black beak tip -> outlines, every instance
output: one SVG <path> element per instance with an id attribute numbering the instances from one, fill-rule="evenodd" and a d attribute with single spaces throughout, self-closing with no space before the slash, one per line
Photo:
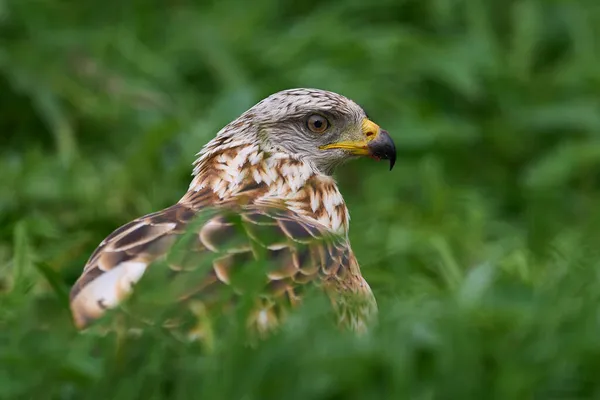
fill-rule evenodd
<path id="1" fill-rule="evenodd" d="M 375 139 L 369 144 L 370 154 L 378 159 L 385 159 L 389 160 L 390 167 L 390 171 L 392 170 L 395 164 L 396 160 L 396 150 L 394 142 L 386 131 L 382 130 L 377 138 Z"/>

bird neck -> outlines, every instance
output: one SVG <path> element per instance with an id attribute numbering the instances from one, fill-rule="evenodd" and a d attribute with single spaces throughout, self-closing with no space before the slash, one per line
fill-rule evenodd
<path id="1" fill-rule="evenodd" d="M 269 153 L 262 151 L 256 143 L 235 144 L 231 142 L 229 146 L 210 145 L 203 150 L 194 164 L 194 177 L 186 194 L 180 201 L 196 208 L 202 208 L 210 204 L 222 204 L 243 202 L 247 204 L 282 206 L 304 217 L 323 225 L 334 233 L 346 235 L 348 231 L 349 215 L 346 205 L 334 179 L 321 173 L 309 163 L 284 153 Z"/>

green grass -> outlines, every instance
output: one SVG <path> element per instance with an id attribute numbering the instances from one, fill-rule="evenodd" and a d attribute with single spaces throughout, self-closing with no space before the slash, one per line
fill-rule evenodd
<path id="1" fill-rule="evenodd" d="M 364 399 L 369 398 L 458 399 L 600 398 L 600 329 L 600 4 L 594 0 L 384 0 L 371 3 L 359 0 L 293 2 L 264 0 L 204 2 L 178 1 L 93 1 L 0 0 L 0 399 Z M 346 165 L 336 176 L 352 215 L 350 234 L 354 250 L 379 302 L 380 322 L 362 338 L 334 328 L 319 296 L 294 313 L 281 332 L 254 346 L 247 346 L 243 308 L 220 323 L 211 348 L 184 342 L 155 327 L 136 337 L 94 330 L 80 335 L 72 325 L 65 296 L 92 251 L 105 236 L 123 223 L 176 202 L 188 186 L 194 154 L 225 124 L 266 95 L 288 87 L 317 87 L 344 93 L 365 107 L 371 118 L 391 133 L 399 151 L 397 166 L 390 174 L 385 165 L 363 160 Z"/>

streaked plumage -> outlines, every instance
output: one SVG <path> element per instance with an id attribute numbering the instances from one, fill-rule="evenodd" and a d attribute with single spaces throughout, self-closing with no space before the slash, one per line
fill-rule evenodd
<path id="1" fill-rule="evenodd" d="M 71 292 L 71 307 L 76 326 L 83 328 L 122 301 L 152 262 L 165 258 L 177 239 L 191 229 L 193 234 L 186 244 L 186 256 L 166 260 L 173 271 L 184 271 L 207 259 L 213 263 L 206 275 L 182 300 L 193 297 L 206 302 L 213 287 L 231 284 L 230 274 L 255 260 L 266 259 L 271 267 L 265 267 L 265 287 L 252 321 L 260 331 L 276 325 L 280 314 L 274 298 L 293 305 L 300 301 L 302 288 L 307 284 L 315 284 L 329 294 L 343 324 L 362 330 L 369 316 L 376 312 L 376 303 L 368 284 L 363 278 L 348 239 L 349 213 L 332 175 L 335 166 L 356 155 L 395 160 L 395 149 L 387 133 L 368 120 L 360 106 L 340 95 L 316 89 L 293 89 L 276 93 L 260 102 L 221 130 L 203 149 L 195 163 L 194 177 L 186 194 L 173 206 L 130 222 L 109 235 L 93 253 Z M 203 218 L 200 224 L 193 225 L 196 218 Z"/>

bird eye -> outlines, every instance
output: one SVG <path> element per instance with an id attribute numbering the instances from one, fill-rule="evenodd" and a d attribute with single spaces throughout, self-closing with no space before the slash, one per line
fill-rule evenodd
<path id="1" fill-rule="evenodd" d="M 329 124 L 328 120 L 324 117 L 318 114 L 313 114 L 308 118 L 307 123 L 308 128 L 313 132 L 317 133 L 321 133 L 325 132 L 328 128 Z"/>

